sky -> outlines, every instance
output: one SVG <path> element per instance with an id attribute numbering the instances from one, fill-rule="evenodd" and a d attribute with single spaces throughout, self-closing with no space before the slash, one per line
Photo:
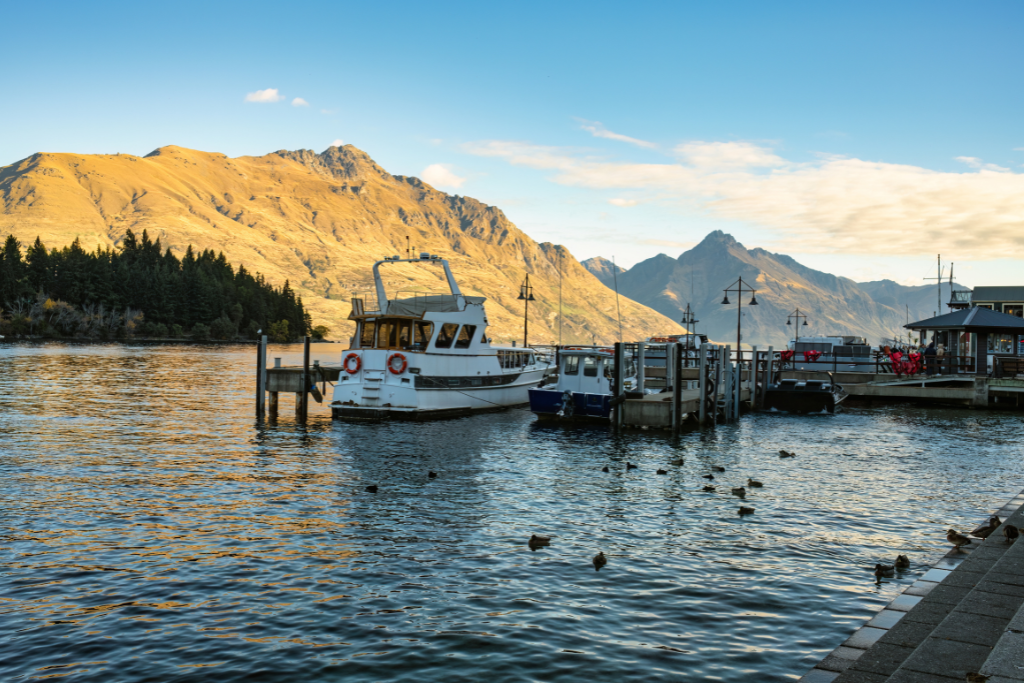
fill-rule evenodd
<path id="1" fill-rule="evenodd" d="M 579 260 L 601 255 L 627 267 L 662 252 L 676 257 L 713 230 L 725 230 L 745 245 L 788 254 L 806 265 L 860 281 L 888 278 L 915 285 L 935 276 L 937 255 L 954 264 L 956 280 L 970 286 L 1024 283 L 1024 2 L 991 2 L 467 3 L 230 3 L 4 3 L 0 33 L 7 65 L 0 89 L 0 167 L 37 152 L 144 153 L 169 144 L 239 156 L 352 143 L 392 173 L 420 177 L 441 189 L 496 205 L 534 240 L 565 244 Z"/>

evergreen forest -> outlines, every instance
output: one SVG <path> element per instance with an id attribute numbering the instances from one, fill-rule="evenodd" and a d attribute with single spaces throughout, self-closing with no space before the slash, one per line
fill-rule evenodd
<path id="1" fill-rule="evenodd" d="M 212 339 L 255 338 L 258 329 L 280 343 L 312 333 L 310 317 L 286 280 L 282 288 L 272 287 L 260 274 L 248 272 L 242 265 L 236 271 L 223 255 L 209 250 L 196 254 L 190 245 L 181 259 L 143 232 L 140 240 L 130 229 L 119 248 L 85 252 L 78 240 L 65 248 L 48 250 L 38 237 L 26 250 L 13 235 L 7 237 L 0 254 L 0 334 L 79 338 L 118 339 L 137 337 Z M 317 328 L 320 337 L 327 329 Z"/>

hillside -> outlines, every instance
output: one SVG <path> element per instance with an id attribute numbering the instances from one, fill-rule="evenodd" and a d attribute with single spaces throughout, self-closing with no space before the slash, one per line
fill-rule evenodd
<path id="1" fill-rule="evenodd" d="M 615 276 L 624 272 L 626 269 L 616 265 L 610 260 L 599 256 L 582 261 L 581 264 L 599 280 L 608 287 L 614 287 L 615 283 Z"/>
<path id="2" fill-rule="evenodd" d="M 722 305 L 723 291 L 741 277 L 757 290 L 758 306 L 749 306 L 750 294 L 743 295 L 743 341 L 744 345 L 783 346 L 792 336 L 792 326 L 786 326 L 788 316 L 797 308 L 808 317 L 808 326 L 801 326 L 801 334 L 847 334 L 867 337 L 869 343 L 876 344 L 883 338 L 906 335 L 907 305 L 912 321 L 932 317 L 936 304 L 936 286 L 908 287 L 889 281 L 862 284 L 803 266 L 791 257 L 756 248 L 749 250 L 729 235 L 717 231 L 709 234 L 699 245 L 675 258 L 662 254 L 637 264 L 618 276 L 619 291 L 625 296 L 645 304 L 675 320 L 680 320 L 688 301 L 699 319 L 696 329 L 723 343 L 735 345 L 737 312 L 736 295 L 730 294 L 731 305 Z M 944 285 L 943 302 L 948 301 L 949 287 Z"/>
<path id="3" fill-rule="evenodd" d="M 618 335 L 614 294 L 560 246 L 534 242 L 507 219 L 501 210 L 468 197 L 448 195 L 413 177 L 391 175 L 355 146 L 347 145 L 316 153 L 310 150 L 280 151 L 262 156 L 233 158 L 169 145 L 144 156 L 40 153 L 0 169 L 0 238 L 12 233 L 25 245 L 39 237 L 50 247 L 62 247 L 78 237 L 86 249 L 119 245 L 129 227 L 138 235 L 144 231 L 180 256 L 189 243 L 199 250 L 223 251 L 229 262 L 263 274 L 270 283 L 280 286 L 288 279 L 317 324 L 332 327 L 331 339 L 347 339 L 353 327 L 347 320 L 351 297 L 372 289 L 371 263 L 387 255 L 405 254 L 408 236 L 414 249 L 449 258 L 464 293 L 487 296 L 490 333 L 497 342 L 522 338 L 523 302 L 517 300 L 520 283 L 529 272 L 536 299 L 530 310 L 531 342 L 549 342 L 558 339 L 559 251 L 562 257 L 563 342 L 613 342 Z M 630 339 L 681 330 L 677 324 L 640 304 L 622 299 L 623 337 Z M 444 285 L 439 268 L 397 265 L 387 272 L 388 291 L 440 291 Z"/>

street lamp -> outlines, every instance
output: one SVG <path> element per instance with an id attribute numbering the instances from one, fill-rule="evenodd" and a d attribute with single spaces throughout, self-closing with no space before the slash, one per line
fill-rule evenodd
<path id="1" fill-rule="evenodd" d="M 528 308 L 529 302 L 535 300 L 532 290 L 532 287 L 529 283 L 529 274 L 527 274 L 525 279 L 520 288 L 520 293 L 517 300 L 524 300 L 524 341 L 523 346 L 528 348 Z"/>
<path id="2" fill-rule="evenodd" d="M 756 298 L 756 290 L 748 285 L 740 278 L 729 288 L 724 289 L 725 295 L 721 305 L 729 305 L 730 303 L 728 296 L 728 292 L 736 292 L 738 301 L 737 316 L 737 358 L 743 358 L 740 351 L 741 335 L 741 315 L 742 303 L 740 299 L 744 291 L 748 291 L 752 293 L 752 297 L 749 305 L 754 306 L 758 305 Z"/>
<path id="3" fill-rule="evenodd" d="M 794 312 L 787 317 L 787 325 L 792 325 L 792 320 L 796 318 L 797 324 L 795 331 L 795 343 L 798 343 L 799 339 L 800 318 L 804 319 L 802 325 L 807 326 L 808 324 L 806 315 L 801 313 L 798 307 Z"/>
<path id="4" fill-rule="evenodd" d="M 694 326 L 699 320 L 695 318 L 695 312 L 691 310 L 690 303 L 688 303 L 680 322 L 686 327 L 690 334 L 696 334 Z"/>

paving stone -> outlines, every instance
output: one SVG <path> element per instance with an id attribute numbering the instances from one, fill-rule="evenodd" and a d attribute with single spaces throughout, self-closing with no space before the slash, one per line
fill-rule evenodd
<path id="1" fill-rule="evenodd" d="M 1008 631 L 1009 630 L 1020 632 L 1024 632 L 1024 609 L 1020 609 L 1010 621 L 1007 626 Z"/>
<path id="2" fill-rule="evenodd" d="M 997 618 L 975 614 L 955 612 L 932 632 L 932 637 L 953 641 L 957 641 L 983 645 L 991 647 L 995 645 L 1005 630 L 1008 623 L 1006 619 Z M 950 648 L 957 647 L 951 643 Z"/>
<path id="3" fill-rule="evenodd" d="M 965 597 L 957 607 L 955 612 L 965 612 L 1010 620 L 1015 616 L 1020 608 L 1024 603 L 1024 597 L 1018 597 L 981 592 L 975 590 Z"/>
<path id="4" fill-rule="evenodd" d="M 993 570 L 986 574 L 984 579 L 991 581 L 1004 584 L 1024 587 L 1024 575 L 1002 573 L 994 570 Z"/>
<path id="5" fill-rule="evenodd" d="M 985 547 L 977 550 L 961 563 L 958 569 L 968 571 L 986 572 L 993 568 L 997 561 L 1001 559 L 1005 553 L 1005 549 L 992 549 Z"/>
<path id="6" fill-rule="evenodd" d="M 1010 574 L 1020 576 L 1024 576 L 1024 561 L 1014 556 L 1004 556 L 1004 558 L 992 566 L 989 570 L 1005 574 Z"/>
<path id="7" fill-rule="evenodd" d="M 938 582 L 942 581 L 950 575 L 951 570 L 936 569 L 934 568 L 924 574 L 921 578 L 923 580 Z"/>
<path id="8" fill-rule="evenodd" d="M 887 644 L 879 642 L 867 650 L 859 659 L 852 663 L 852 669 L 859 671 L 864 671 L 877 674 L 889 675 L 896 671 L 905 660 L 914 652 L 914 648 Z"/>
<path id="9" fill-rule="evenodd" d="M 965 680 L 967 672 L 978 672 L 992 651 L 991 647 L 962 642 L 958 642 L 956 647 L 951 647 L 950 641 L 929 636 L 904 663 L 903 668 L 918 672 L 950 677 L 961 681 Z"/>
<path id="10" fill-rule="evenodd" d="M 1020 683 L 1024 678 L 1011 678 L 1000 676 L 991 676 L 986 683 Z"/>
<path id="11" fill-rule="evenodd" d="M 929 601 L 932 601 L 955 606 L 972 591 L 972 587 L 950 586 L 940 584 L 929 593 L 928 597 Z"/>
<path id="12" fill-rule="evenodd" d="M 915 648 L 927 638 L 933 631 L 935 625 L 904 619 L 878 639 L 878 643 Z"/>
<path id="13" fill-rule="evenodd" d="M 987 574 L 977 572 L 958 570 L 949 575 L 943 582 L 944 585 L 953 586 L 965 586 L 973 588 L 976 584 L 985 578 Z"/>
<path id="14" fill-rule="evenodd" d="M 835 672 L 814 668 L 799 680 L 798 683 L 831 683 L 836 680 L 839 674 Z"/>
<path id="15" fill-rule="evenodd" d="M 847 641 L 843 642 L 842 646 L 862 649 L 866 649 L 875 643 L 881 635 L 885 633 L 885 629 L 876 628 L 864 626 L 856 631 Z"/>
<path id="16" fill-rule="evenodd" d="M 879 674 L 850 669 L 835 679 L 835 683 L 885 683 L 887 676 Z"/>
<path id="17" fill-rule="evenodd" d="M 949 683 L 954 680 L 958 683 L 962 683 L 965 679 L 964 677 L 956 678 L 908 670 L 899 670 L 887 679 L 887 683 Z"/>
<path id="18" fill-rule="evenodd" d="M 867 622 L 866 626 L 885 629 L 888 629 L 895 625 L 907 613 L 903 611 L 892 610 L 887 608 L 877 614 L 872 619 Z"/>
<path id="19" fill-rule="evenodd" d="M 918 580 L 904 591 L 904 595 L 923 596 L 921 597 L 928 595 L 934 588 L 940 584 L 936 582 Z"/>
<path id="20" fill-rule="evenodd" d="M 936 602 L 929 602 L 927 598 L 907 613 L 904 619 L 933 625 L 939 624 L 953 609 L 955 606 Z"/>
<path id="21" fill-rule="evenodd" d="M 921 596 L 908 595 L 904 593 L 896 597 L 886 608 L 886 609 L 904 612 L 908 611 L 921 602 Z"/>
<path id="22" fill-rule="evenodd" d="M 981 674 L 1003 676 L 1011 679 L 1020 680 L 1024 679 L 1024 633 L 1019 633 L 1008 631 L 1001 638 L 984 664 L 979 670 Z"/>
<path id="23" fill-rule="evenodd" d="M 846 670 L 862 655 L 866 652 L 865 650 L 840 646 L 822 660 L 817 666 L 817 668 L 835 672 L 842 672 Z"/>
<path id="24" fill-rule="evenodd" d="M 971 555 L 967 553 L 960 553 L 955 555 L 947 555 L 933 564 L 933 568 L 949 571 L 952 571 L 962 564 Z"/>
<path id="25" fill-rule="evenodd" d="M 983 592 L 1000 594 L 1001 595 L 1024 596 L 1024 586 L 1009 585 L 989 580 L 987 579 L 979 583 L 974 590 Z"/>

